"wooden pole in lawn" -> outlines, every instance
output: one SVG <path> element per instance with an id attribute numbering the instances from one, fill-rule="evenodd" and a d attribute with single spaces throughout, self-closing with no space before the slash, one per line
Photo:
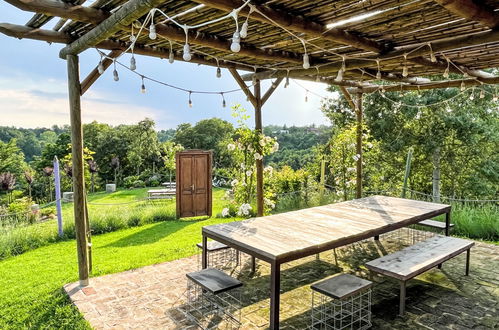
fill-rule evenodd
<path id="1" fill-rule="evenodd" d="M 261 160 L 256 160 L 257 190 L 257 216 L 263 216 L 264 212 L 263 187 L 263 159 Z M 262 133 L 262 115 L 261 111 L 262 105 L 261 88 L 260 81 L 261 80 L 257 79 L 254 88 L 254 96 L 256 100 L 255 109 L 255 130 Z"/>
<path id="2" fill-rule="evenodd" d="M 362 155 L 362 135 L 363 115 L 362 104 L 363 96 L 362 92 L 357 94 L 356 105 L 355 109 L 356 111 L 357 124 L 356 135 L 356 152 L 357 156 L 356 167 L 356 198 L 362 198 L 362 160 L 363 162 Z"/>
<path id="3" fill-rule="evenodd" d="M 74 198 L 74 213 L 76 238 L 80 287 L 89 285 L 89 268 L 88 249 L 86 215 L 86 205 L 84 172 L 83 149 L 83 135 L 81 117 L 81 105 L 80 100 L 81 88 L 79 78 L 79 60 L 77 55 L 67 55 L 68 82 L 70 113 L 71 134 L 72 156 L 72 163 Z"/>

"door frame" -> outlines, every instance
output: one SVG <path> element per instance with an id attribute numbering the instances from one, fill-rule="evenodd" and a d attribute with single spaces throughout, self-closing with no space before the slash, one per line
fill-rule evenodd
<path id="1" fill-rule="evenodd" d="M 211 150 L 210 151 L 195 149 L 192 150 L 187 150 L 181 151 L 176 153 L 175 158 L 176 156 L 176 215 L 177 219 L 181 219 L 181 200 L 182 196 L 181 192 L 182 180 L 180 172 L 180 158 L 183 156 L 191 156 L 191 157 L 200 155 L 207 156 L 207 208 L 207 216 L 212 217 L 212 160 L 213 154 Z"/>

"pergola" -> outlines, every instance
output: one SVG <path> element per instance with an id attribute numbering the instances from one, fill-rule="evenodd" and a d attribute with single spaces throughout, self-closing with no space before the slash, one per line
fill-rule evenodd
<path id="1" fill-rule="evenodd" d="M 65 45 L 60 52 L 60 57 L 67 61 L 73 162 L 74 202 L 80 286 L 89 284 L 89 247 L 90 231 L 87 212 L 84 178 L 83 141 L 80 98 L 99 77 L 101 72 L 113 63 L 113 59 L 130 49 L 130 32 L 142 25 L 151 9 L 158 8 L 181 23 L 193 26 L 209 20 L 214 20 L 213 24 L 187 30 L 173 23 L 172 18 L 153 21 L 158 38 L 150 39 L 147 25 L 137 37 L 133 50 L 134 54 L 184 61 L 182 51 L 186 38 L 193 52 L 190 62 L 228 69 L 255 109 L 255 130 L 262 130 L 262 107 L 282 81 L 291 78 L 316 81 L 337 85 L 357 114 L 357 184 L 356 195 L 360 198 L 362 191 L 362 94 L 378 91 L 398 91 L 473 86 L 499 83 L 499 77 L 482 70 L 499 67 L 499 2 L 495 0 L 320 0 L 313 1 L 297 0 L 152 0 L 96 0 L 86 7 L 84 0 L 4 0 L 22 10 L 36 13 L 25 25 L 0 23 L 0 32 L 12 37 L 33 39 Z M 91 71 L 86 78 L 80 80 L 78 54 L 90 48 L 110 51 L 100 67 Z M 233 11 L 237 8 L 240 24 L 247 19 L 249 23 L 247 36 L 242 39 L 238 53 L 231 51 L 236 21 L 215 19 Z M 263 215 L 263 161 L 257 160 L 257 194 L 258 216 Z M 260 80 L 274 79 L 270 89 L 262 94 Z M 51 30 L 42 27 L 54 17 L 58 21 Z M 449 79 L 449 73 L 453 74 L 454 79 Z M 247 71 L 243 76 L 238 71 Z"/>

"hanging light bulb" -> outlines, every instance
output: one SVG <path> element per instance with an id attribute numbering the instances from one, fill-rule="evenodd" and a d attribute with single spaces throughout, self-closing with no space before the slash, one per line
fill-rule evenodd
<path id="1" fill-rule="evenodd" d="M 480 96 L 479 94 L 480 99 L 483 99 L 485 97 L 485 93 L 483 89 L 480 91 Z"/>
<path id="2" fill-rule="evenodd" d="M 103 63 L 102 57 L 101 55 L 101 60 L 100 60 L 97 68 L 98 70 L 98 72 L 101 76 L 104 73 L 105 69 Z"/>
<path id="3" fill-rule="evenodd" d="M 380 67 L 380 61 L 378 60 L 376 60 L 377 64 L 377 69 L 376 78 L 377 80 L 381 80 L 382 77 Z"/>
<path id="4" fill-rule="evenodd" d="M 144 81 L 144 77 L 142 75 L 141 79 L 142 79 L 141 89 L 141 93 L 144 94 L 146 93 L 146 89 Z"/>
<path id="5" fill-rule="evenodd" d="M 241 38 L 246 38 L 248 33 L 248 20 L 246 20 L 243 24 L 241 28 L 240 35 Z"/>
<path id="6" fill-rule="evenodd" d="M 318 74 L 316 77 L 316 82 L 321 82 L 321 78 Z"/>
<path id="7" fill-rule="evenodd" d="M 222 101 L 222 107 L 225 108 L 226 106 L 226 101 L 224 97 L 224 95 L 225 94 L 221 93 Z"/>
<path id="8" fill-rule="evenodd" d="M 336 82 L 341 82 L 343 79 L 343 68 L 340 68 L 335 79 Z"/>
<path id="9" fill-rule="evenodd" d="M 462 92 L 466 89 L 466 85 L 465 85 L 464 81 L 462 81 L 460 87 L 461 92 Z"/>
<path id="10" fill-rule="evenodd" d="M 169 63 L 172 64 L 173 64 L 175 60 L 174 58 L 174 54 L 172 50 L 170 50 L 169 55 Z"/>
<path id="11" fill-rule="evenodd" d="M 130 60 L 130 70 L 135 71 L 136 69 L 136 61 L 134 56 L 132 53 L 132 56 Z"/>
<path id="12" fill-rule="evenodd" d="M 407 77 L 408 75 L 407 59 L 407 55 L 404 54 L 404 64 L 402 74 L 403 77 Z"/>
<path id="13" fill-rule="evenodd" d="M 193 92 L 189 91 L 189 95 L 188 104 L 189 108 L 192 108 L 193 104 L 191 99 L 191 95 L 192 93 Z"/>
<path id="14" fill-rule="evenodd" d="M 474 100 L 474 95 L 473 90 L 472 92 L 469 99 L 472 101 Z"/>
<path id="15" fill-rule="evenodd" d="M 192 56 L 190 52 L 190 47 L 188 43 L 185 43 L 183 49 L 183 57 L 184 61 L 190 61 L 192 58 Z"/>
<path id="16" fill-rule="evenodd" d="M 157 37 L 156 28 L 154 24 L 155 23 L 151 23 L 149 30 L 149 37 L 151 40 L 155 40 Z"/>
<path id="17" fill-rule="evenodd" d="M 428 45 L 430 49 L 430 58 L 431 62 L 436 63 L 437 61 L 437 59 L 432 49 L 432 47 L 430 43 Z"/>
<path id="18" fill-rule="evenodd" d="M 310 61 L 309 56 L 306 52 L 303 56 L 303 68 L 305 69 L 309 69 L 310 67 Z"/>
<path id="19" fill-rule="evenodd" d="M 235 53 L 239 52 L 241 48 L 240 43 L 240 35 L 239 31 L 235 31 L 233 35 L 232 42 L 231 46 L 230 47 L 231 51 Z"/>
<path id="20" fill-rule="evenodd" d="M 449 79 L 449 70 L 450 66 L 450 62 L 447 58 L 447 66 L 443 74 L 443 77 L 447 79 L 448 77 Z"/>
<path id="21" fill-rule="evenodd" d="M 216 77 L 219 78 L 221 78 L 222 74 L 221 73 L 221 68 L 219 67 L 217 67 L 216 73 Z"/>
<path id="22" fill-rule="evenodd" d="M 116 65 L 114 68 L 113 75 L 114 82 L 115 80 L 116 82 L 119 81 L 119 76 L 118 72 L 116 68 Z"/>
<path id="23" fill-rule="evenodd" d="M 130 36 L 130 42 L 133 43 L 136 41 L 136 37 L 132 34 Z"/>
<path id="24" fill-rule="evenodd" d="M 287 88 L 289 85 L 289 76 L 287 76 L 286 79 L 285 83 L 284 88 Z"/>
<path id="25" fill-rule="evenodd" d="M 498 95 L 496 94 L 495 93 L 492 100 L 495 102 L 499 101 L 498 100 Z"/>
<path id="26" fill-rule="evenodd" d="M 308 90 L 306 90 L 305 101 L 306 102 L 308 102 Z"/>

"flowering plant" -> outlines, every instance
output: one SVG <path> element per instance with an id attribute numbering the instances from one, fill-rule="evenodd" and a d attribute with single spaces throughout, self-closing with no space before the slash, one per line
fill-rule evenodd
<path id="1" fill-rule="evenodd" d="M 232 155 L 236 165 L 232 171 L 232 177 L 234 178 L 231 182 L 235 202 L 240 205 L 235 213 L 240 216 L 251 216 L 253 212 L 251 205 L 255 198 L 256 194 L 256 161 L 262 161 L 264 157 L 278 151 L 279 145 L 276 139 L 264 135 L 262 132 L 250 129 L 247 125 L 245 121 L 250 117 L 246 115 L 246 110 L 239 105 L 232 107 L 232 116 L 237 119 L 239 126 L 236 131 L 234 137 L 227 142 L 227 149 Z M 276 206 L 271 192 L 266 191 L 264 198 L 265 210 L 271 210 Z M 229 206 L 222 211 L 222 216 L 228 216 L 233 215 Z M 268 176 L 272 175 L 272 170 L 270 166 L 264 169 L 264 174 Z"/>

